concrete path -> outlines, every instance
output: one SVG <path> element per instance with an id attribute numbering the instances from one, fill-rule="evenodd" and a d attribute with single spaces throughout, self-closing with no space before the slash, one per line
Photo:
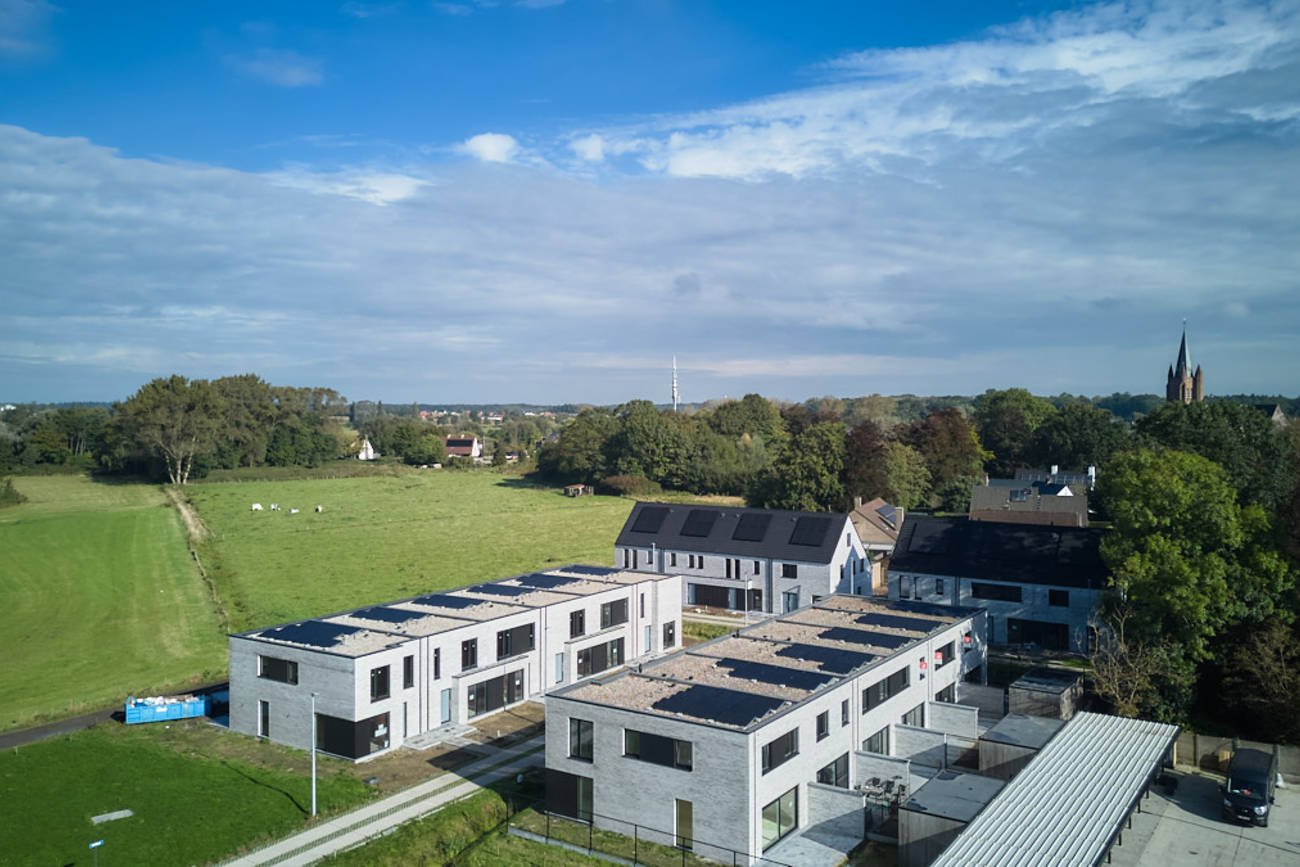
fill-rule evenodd
<path id="1" fill-rule="evenodd" d="M 427 815 L 492 783 L 513 777 L 528 767 L 542 764 L 545 737 L 539 736 L 506 749 L 477 745 L 491 751 L 489 755 L 459 769 L 441 774 L 431 780 L 316 825 L 249 854 L 224 862 L 228 867 L 253 867 L 257 865 L 307 865 L 336 852 L 351 848 L 405 822 Z"/>
<path id="2" fill-rule="evenodd" d="M 691 621 L 728 626 L 737 629 L 742 628 L 746 623 L 743 615 L 732 616 L 694 613 L 687 613 L 683 612 L 683 621 Z M 772 616 L 763 612 L 753 611 L 750 615 L 750 623 L 755 623 Z"/>

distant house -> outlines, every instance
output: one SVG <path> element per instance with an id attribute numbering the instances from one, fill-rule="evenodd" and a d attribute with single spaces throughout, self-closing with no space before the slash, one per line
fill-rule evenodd
<path id="1" fill-rule="evenodd" d="M 483 444 L 476 436 L 447 436 L 445 440 L 446 449 L 448 456 L 478 458 L 482 456 Z"/>
<path id="2" fill-rule="evenodd" d="M 857 496 L 854 509 L 848 515 L 868 555 L 870 562 L 872 592 L 885 593 L 884 562 L 894 550 L 905 515 L 904 509 L 892 505 L 878 497 L 864 504 L 861 498 Z"/>
<path id="3" fill-rule="evenodd" d="M 890 563 L 888 598 L 957 606 L 982 607 L 988 609 L 991 644 L 1034 644 L 1050 649 L 1086 652 L 1090 643 L 1089 619 L 1105 586 L 1107 571 L 1099 553 L 1101 530 L 913 516 L 907 520 Z"/>
<path id="4" fill-rule="evenodd" d="M 1287 419 L 1279 404 L 1273 403 L 1271 404 L 1254 404 L 1255 408 L 1266 415 L 1277 427 L 1283 427 L 1286 423 Z"/>
<path id="5" fill-rule="evenodd" d="M 380 456 L 373 447 L 368 438 L 363 438 L 362 444 L 357 456 L 359 460 L 367 461 L 374 460 Z"/>
<path id="6" fill-rule="evenodd" d="M 1039 482 L 1027 485 L 1020 483 L 1015 486 L 994 485 L 987 483 L 973 485 L 969 514 L 971 521 L 987 521 L 1054 526 L 1086 527 L 1088 522 L 1088 499 L 1086 495 L 1075 495 L 1070 487 L 1060 483 Z"/>
<path id="7" fill-rule="evenodd" d="M 621 568 L 684 576 L 684 604 L 781 614 L 819 601 L 835 593 L 871 594 L 870 564 L 863 544 L 847 515 L 840 514 L 640 502 L 635 505 L 615 543 L 615 561 Z"/>

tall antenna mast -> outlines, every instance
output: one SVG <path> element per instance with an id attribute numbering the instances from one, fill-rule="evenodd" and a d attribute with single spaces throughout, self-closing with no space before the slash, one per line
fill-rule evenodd
<path id="1" fill-rule="evenodd" d="M 673 356 L 672 377 L 672 387 L 671 392 L 673 409 L 674 413 L 678 411 L 679 399 L 678 383 L 677 364 L 675 355 Z"/>

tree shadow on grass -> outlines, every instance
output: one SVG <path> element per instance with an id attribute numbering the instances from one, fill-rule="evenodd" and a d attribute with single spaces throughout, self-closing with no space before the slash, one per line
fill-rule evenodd
<path id="1" fill-rule="evenodd" d="M 235 766 L 229 760 L 219 759 L 219 763 L 236 774 L 255 785 L 283 795 L 301 813 L 305 816 L 310 812 L 296 797 L 284 789 L 261 780 Z"/>
<path id="2" fill-rule="evenodd" d="M 495 483 L 498 486 L 512 489 L 544 491 L 552 492 L 563 495 L 563 491 L 548 484 L 526 477 L 519 477 L 504 477 Z"/>

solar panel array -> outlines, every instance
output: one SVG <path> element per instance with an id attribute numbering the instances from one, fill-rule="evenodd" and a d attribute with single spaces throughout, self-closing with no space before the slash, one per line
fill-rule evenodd
<path id="1" fill-rule="evenodd" d="M 382 606 L 376 606 L 355 611 L 353 615 L 358 618 L 396 624 L 429 616 L 427 612 L 423 612 L 406 609 L 401 609 Z"/>
<path id="2" fill-rule="evenodd" d="M 697 684 L 653 703 L 652 709 L 667 713 L 675 713 L 737 727 L 744 727 L 787 704 L 783 700 L 704 685 Z"/>
<path id="3" fill-rule="evenodd" d="M 516 579 L 520 584 L 530 587 L 544 589 L 552 589 L 570 584 L 581 583 L 583 579 L 571 577 L 551 575 L 540 573 L 527 574 Z"/>
<path id="4" fill-rule="evenodd" d="M 702 538 L 708 536 L 721 513 L 714 510 L 702 509 L 692 509 L 688 514 L 680 532 L 682 536 L 698 537 Z"/>
<path id="5" fill-rule="evenodd" d="M 830 518 L 822 517 L 803 516 L 797 519 L 792 533 L 789 540 L 789 544 L 812 547 L 819 547 L 823 542 L 832 522 Z"/>
<path id="6" fill-rule="evenodd" d="M 732 536 L 732 540 L 739 541 L 758 542 L 763 540 L 771 523 L 772 515 L 758 512 L 748 512 L 741 515 Z"/>
<path id="7" fill-rule="evenodd" d="M 942 624 L 930 620 L 883 613 L 869 612 L 853 618 L 857 622 L 866 625 L 908 630 L 928 633 Z"/>
<path id="8" fill-rule="evenodd" d="M 313 620 L 295 624 L 291 624 L 266 630 L 261 634 L 265 637 L 315 647 L 328 648 L 336 646 L 344 637 L 364 631 L 358 627 Z"/>
<path id="9" fill-rule="evenodd" d="M 895 506 L 889 504 L 885 504 L 877 508 L 877 513 L 892 527 L 896 526 L 897 512 Z"/>
<path id="10" fill-rule="evenodd" d="M 804 644 L 791 644 L 783 647 L 776 652 L 775 656 L 816 662 L 822 670 L 834 674 L 846 674 L 875 658 L 872 654 L 835 648 Z"/>
<path id="11" fill-rule="evenodd" d="M 833 676 L 804 670 L 732 658 L 721 658 L 716 663 L 719 667 L 727 669 L 732 677 L 806 690 L 811 692 L 833 680 Z"/>
<path id="12" fill-rule="evenodd" d="M 445 594 L 430 594 L 412 599 L 413 602 L 433 607 L 438 607 L 450 609 L 463 609 L 486 603 L 482 600 Z"/>
<path id="13" fill-rule="evenodd" d="M 852 629 L 844 627 L 830 627 L 818 636 L 826 640 L 839 641 L 868 646 L 884 647 L 892 650 L 903 646 L 915 640 L 911 637 L 873 631 Z"/>
<path id="14" fill-rule="evenodd" d="M 571 564 L 555 570 L 569 573 L 596 576 L 604 576 L 613 574 L 619 570 L 608 567 L 603 567 L 575 564 Z"/>
<path id="15" fill-rule="evenodd" d="M 641 509 L 631 529 L 634 533 L 654 534 L 659 532 L 669 512 L 668 507 L 645 507 Z"/>
<path id="16" fill-rule="evenodd" d="M 530 587 L 521 587 L 509 585 L 485 583 L 471 586 L 464 589 L 471 592 L 507 597 L 518 597 L 534 592 L 536 588 Z"/>

